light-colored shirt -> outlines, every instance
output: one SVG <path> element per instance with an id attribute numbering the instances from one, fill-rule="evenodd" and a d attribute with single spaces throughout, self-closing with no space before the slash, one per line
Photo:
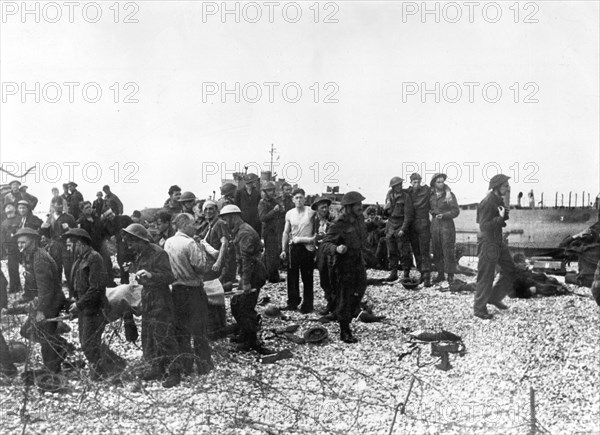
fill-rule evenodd
<path id="1" fill-rule="evenodd" d="M 290 228 L 289 239 L 289 243 L 291 243 L 295 236 L 301 240 L 298 243 L 304 244 L 309 251 L 314 251 L 315 248 L 312 240 L 307 240 L 314 236 L 313 219 L 316 212 L 306 206 L 303 211 L 299 212 L 297 208 L 293 208 L 286 213 L 286 224 L 289 223 Z"/>
<path id="2" fill-rule="evenodd" d="M 203 276 L 202 271 L 206 263 L 206 255 L 201 248 L 192 238 L 181 232 L 177 231 L 174 236 L 169 238 L 165 241 L 164 248 L 169 257 L 171 268 L 176 280 L 172 285 L 181 285 L 193 287 L 201 286 L 203 282 Z"/>

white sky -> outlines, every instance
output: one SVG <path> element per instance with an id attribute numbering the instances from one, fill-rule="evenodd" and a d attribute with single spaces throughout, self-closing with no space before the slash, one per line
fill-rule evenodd
<path id="1" fill-rule="evenodd" d="M 10 170 L 10 162 L 29 167 L 38 161 L 42 170 L 26 179 L 30 192 L 49 203 L 50 188 L 69 180 L 68 162 L 79 162 L 72 175 L 87 200 L 108 183 L 125 203 L 126 212 L 162 204 L 172 183 L 203 197 L 212 193 L 229 174 L 208 172 L 218 167 L 231 171 L 248 162 L 268 163 L 270 145 L 274 143 L 287 175 L 311 193 L 324 191 L 328 173 L 342 191 L 359 189 L 370 202 L 382 202 L 392 175 L 410 176 L 413 162 L 429 176 L 446 165 L 453 189 L 462 203 L 481 200 L 488 186 L 481 169 L 488 163 L 490 177 L 498 167 L 512 178 L 513 201 L 519 191 L 544 192 L 546 203 L 554 204 L 554 192 L 597 195 L 599 188 L 599 7 L 597 1 L 538 1 L 520 5 L 519 23 L 514 22 L 513 2 L 500 2 L 503 16 L 496 24 L 485 21 L 481 1 L 470 24 L 468 7 L 457 1 L 464 15 L 458 23 L 436 22 L 433 16 L 402 16 L 410 2 L 337 2 L 336 23 L 313 23 L 312 2 L 301 3 L 303 16 L 298 23 L 288 23 L 282 16 L 283 1 L 275 10 L 273 24 L 268 19 L 268 6 L 258 1 L 264 15 L 259 23 L 235 22 L 233 16 L 203 16 L 203 8 L 221 7 L 221 2 L 138 1 L 137 23 L 113 23 L 112 2 L 99 2 L 103 15 L 97 23 L 85 22 L 81 2 L 70 24 L 67 7 L 58 2 L 64 17 L 57 23 L 46 22 L 55 16 L 55 10 L 40 11 L 40 24 L 32 16 L 10 15 L 22 2 L 2 2 L 0 66 L 3 96 L 0 117 L 0 159 Z M 272 104 L 265 85 L 260 102 L 234 101 L 231 95 L 224 104 L 219 95 L 203 97 L 203 82 L 241 83 L 279 82 Z M 402 97 L 403 82 L 435 84 L 459 83 L 463 92 L 460 102 L 435 101 L 431 94 L 424 104 L 418 95 Z M 58 103 L 34 102 L 34 94 L 21 103 L 22 81 L 30 89 L 52 82 L 61 83 L 62 97 Z M 314 103 L 310 85 L 319 82 L 321 100 L 331 91 L 323 86 L 330 81 L 338 85 L 337 103 Z M 130 92 L 123 84 L 136 82 L 138 103 L 113 102 L 112 83 L 121 83 L 120 101 Z M 87 82 L 96 82 L 104 92 L 97 104 L 84 101 L 80 89 Z M 297 104 L 284 101 L 280 89 L 289 81 L 299 84 L 303 96 Z M 481 90 L 485 83 L 498 83 L 503 96 L 497 104 L 484 101 Z M 96 183 L 85 182 L 82 166 L 92 162 L 103 174 Z M 536 103 L 522 102 L 532 89 L 523 87 L 529 82 L 537 84 Z M 472 104 L 464 82 L 479 82 Z M 78 82 L 73 103 L 69 102 L 66 82 Z M 511 85 L 520 83 L 519 103 L 515 103 Z M 319 22 L 333 9 L 322 2 Z M 123 179 L 135 167 L 134 184 Z M 539 23 L 522 23 L 530 12 Z M 56 175 L 54 161 L 62 170 L 62 177 L 52 182 Z M 453 19 L 455 11 L 446 6 L 447 18 Z M 88 181 L 97 175 L 90 166 Z M 487 18 L 494 19 L 494 10 L 489 8 Z M 122 5 L 119 21 L 127 14 Z"/>

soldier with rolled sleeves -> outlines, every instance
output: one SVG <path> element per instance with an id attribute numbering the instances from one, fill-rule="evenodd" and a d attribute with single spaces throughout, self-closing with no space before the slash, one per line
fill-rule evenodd
<path id="1" fill-rule="evenodd" d="M 258 212 L 260 220 L 262 223 L 262 236 L 265 246 L 265 265 L 269 282 L 274 283 L 280 282 L 279 270 L 279 266 L 281 247 L 281 236 L 278 230 L 283 227 L 283 223 L 285 218 L 285 213 L 282 205 L 278 203 L 274 196 L 275 194 L 275 184 L 272 182 L 267 182 L 263 188 L 264 196 L 260 201 L 258 205 Z"/>
<path id="2" fill-rule="evenodd" d="M 67 248 L 73 251 L 75 255 L 75 261 L 72 268 L 72 278 L 76 299 L 69 309 L 70 313 L 78 318 L 79 336 L 81 347 L 88 361 L 90 369 L 91 380 L 98 380 L 106 373 L 102 365 L 101 350 L 102 335 L 107 322 L 104 311 L 108 303 L 106 296 L 106 284 L 107 278 L 103 260 L 100 254 L 91 247 L 92 240 L 88 232 L 80 228 L 73 228 L 62 235 L 66 240 Z"/>
<path id="3" fill-rule="evenodd" d="M 509 177 L 503 174 L 493 176 L 489 183 L 490 192 L 486 196 L 479 204 L 477 210 L 477 220 L 480 230 L 480 238 L 478 242 L 478 269 L 476 291 L 474 302 L 474 316 L 484 319 L 489 319 L 493 316 L 487 312 L 487 304 L 492 304 L 502 311 L 509 308 L 501 301 L 512 288 L 515 270 L 515 265 L 508 248 L 502 237 L 502 230 L 506 225 L 508 217 L 508 211 L 503 200 L 509 188 Z M 494 284 L 495 269 L 498 265 L 500 269 L 498 281 Z"/>
<path id="4" fill-rule="evenodd" d="M 454 220 L 459 214 L 460 210 L 455 196 L 445 182 L 447 175 L 442 173 L 438 173 L 433 176 L 430 183 L 431 188 L 430 201 L 430 214 L 432 215 L 431 230 L 433 246 L 434 263 L 436 264 L 437 276 L 434 282 L 438 283 L 445 280 L 445 271 L 449 283 L 453 282 L 456 269 L 456 263 L 455 248 L 456 234 Z"/>
<path id="5" fill-rule="evenodd" d="M 241 211 L 241 218 L 247 223 L 260 235 L 262 227 L 258 211 L 258 204 L 261 198 L 261 195 L 259 189 L 260 180 L 258 176 L 252 172 L 244 176 L 244 185 L 237 190 L 235 197 L 235 204 Z"/>
<path id="6" fill-rule="evenodd" d="M 243 294 L 237 294 L 231 298 L 231 310 L 239 328 L 239 335 L 236 340 L 239 344 L 238 350 L 244 351 L 255 350 L 262 354 L 272 353 L 267 349 L 265 349 L 259 341 L 257 335 L 259 327 L 259 318 L 255 309 L 260 290 L 266 281 L 266 272 L 261 257 L 261 244 L 259 235 L 252 227 L 241 218 L 241 211 L 236 205 L 225 205 L 219 214 L 227 224 L 231 232 L 232 242 L 236 250 L 236 256 L 241 274 L 238 289 L 243 290 Z"/>
<path id="7" fill-rule="evenodd" d="M 178 348 L 174 330 L 174 310 L 173 301 L 169 285 L 175 281 L 168 254 L 160 247 L 151 243 L 148 231 L 140 224 L 132 224 L 123 230 L 126 244 L 137 255 L 131 267 L 130 272 L 135 272 L 137 281 L 143 286 L 142 293 L 142 344 L 144 359 L 151 363 L 151 369 L 142 375 L 144 380 L 150 380 L 163 379 L 168 371 L 168 375 L 162 384 L 164 388 L 170 388 L 179 384 L 181 380 L 181 363 L 177 360 Z"/>
<path id="8" fill-rule="evenodd" d="M 56 331 L 58 322 L 45 322 L 44 319 L 57 317 L 65 302 L 65 297 L 61 285 L 56 264 L 49 254 L 43 249 L 39 247 L 39 232 L 29 228 L 21 228 L 15 235 L 18 247 L 22 254 L 22 258 L 25 269 L 25 281 L 26 291 L 32 292 L 33 308 L 32 319 L 34 323 L 35 337 L 41 344 L 41 354 L 44 365 L 50 372 L 57 373 L 61 371 L 61 364 L 66 352 Z"/>
<path id="9" fill-rule="evenodd" d="M 422 180 L 421 174 L 413 173 L 410 177 L 411 186 L 408 190 L 413 204 L 414 212 L 414 219 L 411 226 L 409 236 L 412 249 L 416 262 L 416 266 L 420 273 L 425 287 L 431 287 L 431 279 L 430 275 L 431 267 L 430 249 L 431 239 L 431 235 L 429 215 L 430 207 L 430 187 L 421 184 Z"/>
<path id="10" fill-rule="evenodd" d="M 335 278 L 333 283 L 333 302 L 334 312 L 340 326 L 341 340 L 347 343 L 355 343 L 359 340 L 353 336 L 350 326 L 351 320 L 360 310 L 360 304 L 367 286 L 367 278 L 365 262 L 363 252 L 366 242 L 366 228 L 362 211 L 362 202 L 365 198 L 358 192 L 352 191 L 345 194 L 342 199 L 341 204 L 344 208 L 342 213 L 329 229 L 321 243 L 324 254 L 333 256 L 333 273 Z"/>
<path id="11" fill-rule="evenodd" d="M 410 195 L 402 188 L 403 179 L 399 177 L 393 177 L 390 182 L 390 189 L 387 194 L 384 208 L 384 212 L 389 216 L 386 226 L 386 239 L 390 271 L 391 271 L 387 281 L 394 281 L 398 279 L 398 266 L 399 260 L 404 272 L 404 276 L 408 277 L 412 264 L 412 260 L 410 256 L 410 244 L 408 233 L 414 217 L 414 209 Z"/>

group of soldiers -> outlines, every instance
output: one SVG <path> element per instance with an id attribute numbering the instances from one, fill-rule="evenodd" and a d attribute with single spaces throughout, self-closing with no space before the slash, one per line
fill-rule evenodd
<path id="1" fill-rule="evenodd" d="M 381 229 L 379 225 L 368 227 L 373 220 L 363 205 L 364 197 L 354 190 L 343 195 L 338 206 L 328 197 L 317 197 L 308 207 L 304 190 L 284 183 L 280 189 L 271 181 L 262 182 L 256 174 L 246 174 L 238 185 L 226 182 L 221 188 L 221 198 L 202 200 L 175 185 L 168 190 L 169 197 L 150 225 L 137 212 L 130 216 L 123 215 L 123 205 L 107 185 L 94 203 L 84 200 L 75 183 L 68 183 L 64 195 L 54 194 L 46 223 L 33 215 L 31 202 L 18 196 L 19 181 L 11 182 L 11 192 L 6 195 L 1 240 L 9 261 L 9 291 L 19 292 L 18 262 L 25 267 L 24 301 L 31 301 L 33 321 L 37 328 L 44 364 L 49 371 L 58 372 L 66 355 L 53 321 L 64 308 L 78 320 L 80 345 L 88 361 L 92 380 L 104 377 L 101 339 L 106 323 L 106 287 L 116 286 L 108 241 L 114 235 L 120 283 L 128 283 L 131 276 L 142 286 L 142 354 L 150 367 L 141 376 L 146 380 L 161 379 L 165 388 L 179 384 L 182 374 L 191 374 L 195 364 L 199 374 L 208 373 L 213 367 L 207 331 L 208 303 L 203 283 L 217 279 L 224 287 L 237 283 L 230 310 L 237 323 L 237 335 L 232 338 L 241 351 L 254 350 L 262 354 L 271 353 L 258 338 L 260 319 L 255 307 L 265 282 L 280 282 L 280 268 L 287 269 L 287 303 L 282 309 L 311 313 L 314 309 L 313 269 L 317 269 L 326 305 L 318 314 L 340 323 L 340 339 L 348 344 L 358 342 L 349 325 L 358 314 L 367 285 L 365 250 L 370 231 Z M 430 244 L 433 240 L 433 261 L 438 272 L 435 281 L 452 280 L 456 270 L 454 218 L 460 213 L 456 198 L 446 183 L 446 174 L 435 174 L 427 187 L 418 173 L 410 175 L 410 187 L 404 190 L 402 177 L 392 177 L 383 210 L 387 220 L 384 227 L 391 281 L 397 280 L 399 268 L 408 278 L 414 256 L 423 286 L 431 286 Z M 508 187 L 508 177 L 501 174 L 491 179 L 488 194 L 478 207 L 478 220 L 482 234 L 474 315 L 488 319 L 487 303 L 506 310 L 503 300 L 514 264 L 502 239 L 502 229 L 509 214 L 501 199 Z M 492 287 L 496 264 L 501 268 L 501 280 Z M 63 270 L 70 295 L 68 299 L 62 289 Z M 127 313 L 125 321 L 133 322 L 133 313 Z M 300 297 L 300 277 L 304 286 Z"/>

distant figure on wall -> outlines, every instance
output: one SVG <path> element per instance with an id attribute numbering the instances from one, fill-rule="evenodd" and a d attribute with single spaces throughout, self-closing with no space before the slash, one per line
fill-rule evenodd
<path id="1" fill-rule="evenodd" d="M 535 209 L 536 207 L 535 198 L 534 193 L 532 188 L 528 194 L 529 206 L 531 209 Z"/>

